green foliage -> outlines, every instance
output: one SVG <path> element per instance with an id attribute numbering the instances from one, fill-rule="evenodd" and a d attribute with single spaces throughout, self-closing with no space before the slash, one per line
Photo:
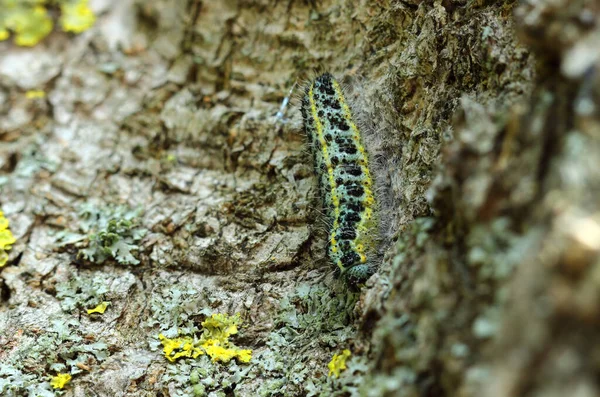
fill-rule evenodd
<path id="1" fill-rule="evenodd" d="M 90 28 L 95 23 L 95 16 L 88 5 L 88 0 L 0 0 L 0 41 L 8 39 L 12 31 L 15 43 L 20 46 L 34 46 L 44 38 L 52 31 L 54 23 L 48 8 L 59 7 L 61 12 L 60 23 L 63 30 L 69 32 L 80 33 Z"/>

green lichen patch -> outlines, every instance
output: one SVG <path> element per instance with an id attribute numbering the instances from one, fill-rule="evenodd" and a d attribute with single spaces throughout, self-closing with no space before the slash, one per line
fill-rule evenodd
<path id="1" fill-rule="evenodd" d="M 185 282 L 178 282 L 172 277 L 164 277 L 155 287 L 148 306 L 149 310 L 148 319 L 143 324 L 153 336 L 147 340 L 151 350 L 162 352 L 168 361 L 163 358 L 158 365 L 167 369 L 161 379 L 164 384 L 172 384 L 171 396 L 203 396 L 211 392 L 220 394 L 224 390 L 233 390 L 235 385 L 248 379 L 246 375 L 250 369 L 254 359 L 249 349 L 241 349 L 234 345 L 231 339 L 238 334 L 238 327 L 242 321 L 239 315 L 230 316 L 216 313 L 211 308 L 220 301 L 217 295 L 204 288 Z"/>
<path id="2" fill-rule="evenodd" d="M 71 313 L 77 310 L 81 312 L 95 307 L 105 301 L 106 295 L 109 291 L 108 287 L 110 279 L 105 273 L 98 273 L 91 277 L 86 277 L 75 275 L 65 282 L 60 283 L 56 285 L 56 297 L 60 302 L 61 309 L 66 312 Z"/>
<path id="3" fill-rule="evenodd" d="M 23 395 L 40 396 L 52 396 L 56 395 L 51 390 L 49 380 L 58 373 L 68 374 L 72 376 L 83 372 L 103 361 L 108 356 L 106 343 L 92 340 L 83 334 L 79 321 L 74 318 L 65 319 L 56 317 L 50 321 L 50 326 L 47 330 L 28 331 L 16 336 L 19 340 L 16 348 L 0 364 L 0 394 L 8 396 L 19 396 Z"/>
<path id="4" fill-rule="evenodd" d="M 269 380 L 260 382 L 254 393 L 261 396 L 283 395 L 290 396 L 308 394 L 313 396 L 334 391 L 334 387 L 329 386 L 327 365 L 335 351 L 348 346 L 356 334 L 352 320 L 352 311 L 356 303 L 357 296 L 349 292 L 342 283 L 335 283 L 329 288 L 322 284 L 314 285 L 303 284 L 297 287 L 294 293 L 282 299 L 274 330 L 268 335 L 267 348 L 257 353 L 253 360 L 256 365 L 249 373 L 250 378 Z M 314 348 L 319 347 L 331 352 L 325 355 L 307 356 L 302 347 Z M 337 389 L 348 380 L 342 375 L 335 385 Z M 354 374 L 354 380 L 358 382 L 360 378 L 360 371 L 346 371 Z M 355 358 L 347 364 L 352 368 L 350 364 Z"/>
<path id="5" fill-rule="evenodd" d="M 239 390 L 239 385 L 243 383 L 247 378 L 248 371 L 250 367 L 246 365 L 240 365 L 233 360 L 226 364 L 215 365 L 208 356 L 204 355 L 195 360 L 181 360 L 176 363 L 171 363 L 167 364 L 165 373 L 161 380 L 166 384 L 174 385 L 170 390 L 170 395 L 180 397 L 203 397 L 208 395 L 215 396 L 225 396 L 231 393 L 235 390 Z"/>
<path id="6" fill-rule="evenodd" d="M 139 260 L 133 255 L 139 248 L 138 243 L 144 235 L 146 231 L 140 228 L 136 228 L 134 224 L 131 220 L 123 219 L 111 219 L 106 228 L 93 233 L 88 236 L 88 247 L 79 251 L 81 257 L 87 260 L 98 263 L 102 263 L 109 259 L 115 259 L 119 264 L 130 265 L 134 265 L 139 264 Z"/>
<path id="7" fill-rule="evenodd" d="M 140 262 L 137 256 L 140 241 L 147 232 L 145 228 L 139 226 L 138 221 L 142 211 L 138 209 L 133 209 L 123 206 L 111 206 L 99 207 L 91 203 L 86 203 L 80 207 L 79 216 L 79 230 L 61 232 L 58 236 L 62 246 L 75 245 L 79 248 L 77 257 L 97 264 L 102 264 L 111 260 L 123 265 L 136 265 Z"/>
<path id="8" fill-rule="evenodd" d="M 267 324 L 250 324 L 244 335 L 235 335 L 238 325 L 237 316 L 222 317 L 214 308 L 220 305 L 221 299 L 228 299 L 208 285 L 174 282 L 179 278 L 167 276 L 155 285 L 148 307 L 150 312 L 144 325 L 154 337 L 147 339 L 151 350 L 165 354 L 170 360 L 161 359 L 160 366 L 167 369 L 160 382 L 173 385 L 176 395 L 206 395 L 210 393 L 227 393 L 234 390 L 241 395 L 269 396 L 284 395 L 288 396 L 330 394 L 342 390 L 341 395 L 357 388 L 365 368 L 366 358 L 355 352 L 347 361 L 347 369 L 341 373 L 339 379 L 331 380 L 327 378 L 328 369 L 327 365 L 334 353 L 352 347 L 357 332 L 353 325 L 353 311 L 358 295 L 349 292 L 341 282 L 333 281 L 332 286 L 302 284 L 296 288 L 292 294 L 283 298 L 273 314 L 270 324 L 271 331 L 258 337 L 254 332 Z M 218 354 L 211 357 L 209 341 L 234 334 L 237 345 L 248 346 L 239 340 L 265 340 L 264 345 L 252 348 L 252 357 L 246 364 L 238 359 L 215 360 Z M 317 350 L 325 353 L 316 355 L 307 353 L 307 347 L 312 351 Z M 161 341 L 155 338 L 160 333 Z M 229 348 L 220 342 L 220 347 Z"/>
<path id="9" fill-rule="evenodd" d="M 282 299 L 277 323 L 285 329 L 305 333 L 308 338 L 322 335 L 327 341 L 330 337 L 329 332 L 337 330 L 350 331 L 345 327 L 350 327 L 352 318 L 352 310 L 356 302 L 357 295 L 350 292 L 341 284 L 335 283 L 329 288 L 323 284 L 316 285 L 302 284 L 297 287 L 294 293 Z M 343 333 L 344 338 L 348 338 L 350 334 Z"/>
<path id="10" fill-rule="evenodd" d="M 339 377 L 321 377 L 314 379 L 307 379 L 307 383 L 305 387 L 307 397 L 318 396 L 338 397 L 347 396 L 357 397 L 366 395 L 363 388 L 364 380 L 364 376 L 370 368 L 368 357 L 364 356 L 352 357 L 345 362 L 346 368 L 340 373 Z"/>
<path id="11" fill-rule="evenodd" d="M 144 326 L 150 330 L 154 329 L 168 337 L 175 337 L 180 333 L 190 335 L 194 334 L 200 331 L 200 320 L 202 316 L 209 316 L 211 313 L 210 305 L 212 299 L 189 283 L 183 282 L 179 282 L 170 278 L 159 279 L 154 289 L 148 305 L 149 310 L 149 314 L 144 324 Z M 158 346 L 157 341 L 151 337 L 150 344 Z"/>
<path id="12" fill-rule="evenodd" d="M 27 373 L 12 365 L 0 364 L 0 392 L 1 392 L 8 397 L 15 397 L 21 395 L 32 395 L 40 397 L 53 397 L 56 395 L 52 390 L 50 383 L 35 375 L 36 374 Z"/>

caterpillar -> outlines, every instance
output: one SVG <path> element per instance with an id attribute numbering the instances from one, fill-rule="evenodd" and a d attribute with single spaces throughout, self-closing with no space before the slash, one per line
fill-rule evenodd
<path id="1" fill-rule="evenodd" d="M 316 78 L 313 82 L 307 85 L 301 104 L 302 117 L 309 147 L 313 155 L 315 167 L 319 182 L 319 187 L 329 227 L 328 236 L 328 256 L 348 282 L 355 285 L 365 282 L 373 273 L 378 239 L 377 235 L 376 202 L 373 190 L 373 181 L 369 167 L 368 157 L 359 128 L 355 122 L 350 108 L 345 98 L 340 85 L 328 72 Z"/>

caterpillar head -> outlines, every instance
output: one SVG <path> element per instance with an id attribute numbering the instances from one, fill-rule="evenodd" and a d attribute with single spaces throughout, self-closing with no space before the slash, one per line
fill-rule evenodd
<path id="1" fill-rule="evenodd" d="M 348 269 L 345 273 L 345 277 L 348 283 L 353 286 L 359 286 L 367 281 L 374 273 L 373 267 L 367 264 L 360 264 L 352 267 Z"/>

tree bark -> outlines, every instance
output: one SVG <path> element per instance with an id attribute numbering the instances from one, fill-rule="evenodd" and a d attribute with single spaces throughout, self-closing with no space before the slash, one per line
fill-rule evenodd
<path id="1" fill-rule="evenodd" d="M 63 390 L 65 396 L 527 396 L 598 395 L 598 345 L 600 309 L 599 118 L 600 9 L 596 1 L 541 0 L 327 1 L 104 1 L 91 2 L 99 18 L 94 28 L 77 37 L 55 32 L 35 48 L 19 48 L 8 42 L 0 42 L 0 205 L 17 240 L 0 275 L 0 395 L 55 395 L 49 380 L 60 372 L 73 376 Z M 366 139 L 377 183 L 383 254 L 377 272 L 358 293 L 345 286 L 326 259 L 327 225 L 322 216 L 311 156 L 305 147 L 297 99 L 276 116 L 286 96 L 301 97 L 305 81 L 326 70 L 341 80 Z M 250 362 L 215 362 L 206 355 L 169 362 L 157 335 L 200 337 L 212 314 L 240 315 L 239 332 L 229 339 L 239 348 L 253 350 Z M 346 348 L 352 353 L 339 377 L 329 375 L 328 363 Z M 102 302 L 111 302 L 104 314 L 87 312 Z M 45 98 L 31 99 L 25 91 L 45 90 Z"/>

